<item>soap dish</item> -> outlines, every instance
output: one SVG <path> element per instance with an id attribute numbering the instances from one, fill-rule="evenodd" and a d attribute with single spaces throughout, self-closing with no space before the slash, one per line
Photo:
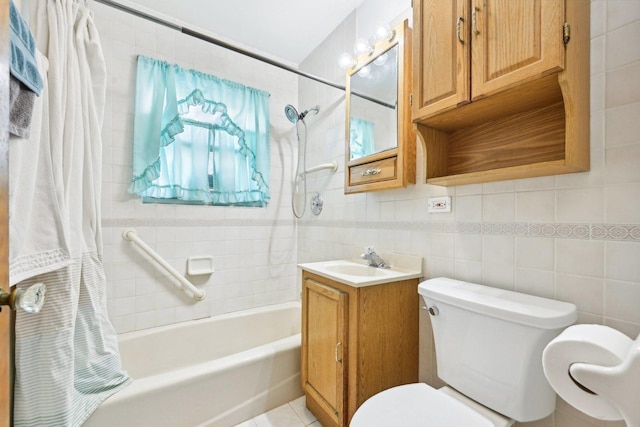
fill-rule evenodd
<path id="1" fill-rule="evenodd" d="M 211 256 L 198 256 L 194 257 L 189 257 L 187 261 L 187 273 L 190 275 L 200 275 L 211 274 L 214 272 L 213 257 Z"/>

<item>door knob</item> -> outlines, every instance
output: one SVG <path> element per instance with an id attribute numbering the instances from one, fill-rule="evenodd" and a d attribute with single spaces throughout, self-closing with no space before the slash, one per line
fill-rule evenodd
<path id="1" fill-rule="evenodd" d="M 40 312 L 45 302 L 46 290 L 46 286 L 42 283 L 37 283 L 25 288 L 20 288 L 14 287 L 8 292 L 6 292 L 0 287 L 0 306 L 7 305 L 13 310 L 17 310 L 18 308 L 28 313 L 36 313 Z"/>

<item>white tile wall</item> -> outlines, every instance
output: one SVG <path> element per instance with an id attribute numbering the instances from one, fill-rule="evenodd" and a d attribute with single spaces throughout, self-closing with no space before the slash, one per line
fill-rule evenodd
<path id="1" fill-rule="evenodd" d="M 284 104 L 297 102 L 298 80 L 294 75 L 166 28 L 94 2 L 92 8 L 102 41 L 108 72 L 108 89 L 103 132 L 103 186 L 102 203 L 105 238 L 104 259 L 108 283 L 108 305 L 110 317 L 119 333 L 173 323 L 216 314 L 296 299 L 296 232 L 289 207 L 293 161 L 297 152 L 294 129 L 284 116 Z M 131 178 L 133 117 L 136 59 L 137 54 L 143 54 L 261 89 L 270 93 L 271 127 L 271 179 L 272 201 L 266 209 L 160 205 L 143 205 L 126 191 Z M 210 276 L 187 278 L 208 293 L 203 302 L 194 302 L 172 284 L 172 279 L 161 273 L 127 241 L 121 239 L 122 230 L 133 226 L 143 239 L 180 272 L 186 273 L 186 261 L 189 256 L 213 255 L 216 272 Z"/>

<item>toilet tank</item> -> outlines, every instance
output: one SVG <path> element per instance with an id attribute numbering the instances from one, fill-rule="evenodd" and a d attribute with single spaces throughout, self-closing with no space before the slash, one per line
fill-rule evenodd
<path id="1" fill-rule="evenodd" d="M 542 353 L 545 346 L 565 328 L 575 322 L 578 312 L 573 304 L 446 278 L 435 278 L 420 283 L 418 290 L 430 309 L 436 353 L 437 373 L 441 379 L 460 392 L 497 412 L 521 422 L 533 421 L 547 416 L 555 410 L 555 393 L 544 376 L 542 365 Z"/>

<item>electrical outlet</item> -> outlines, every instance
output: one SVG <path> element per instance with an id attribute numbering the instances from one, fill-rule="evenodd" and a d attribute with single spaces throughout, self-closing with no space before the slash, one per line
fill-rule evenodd
<path id="1" fill-rule="evenodd" d="M 452 202 L 451 196 L 445 196 L 443 197 L 428 198 L 427 202 L 428 204 L 428 213 L 446 213 L 451 212 L 452 208 Z"/>

